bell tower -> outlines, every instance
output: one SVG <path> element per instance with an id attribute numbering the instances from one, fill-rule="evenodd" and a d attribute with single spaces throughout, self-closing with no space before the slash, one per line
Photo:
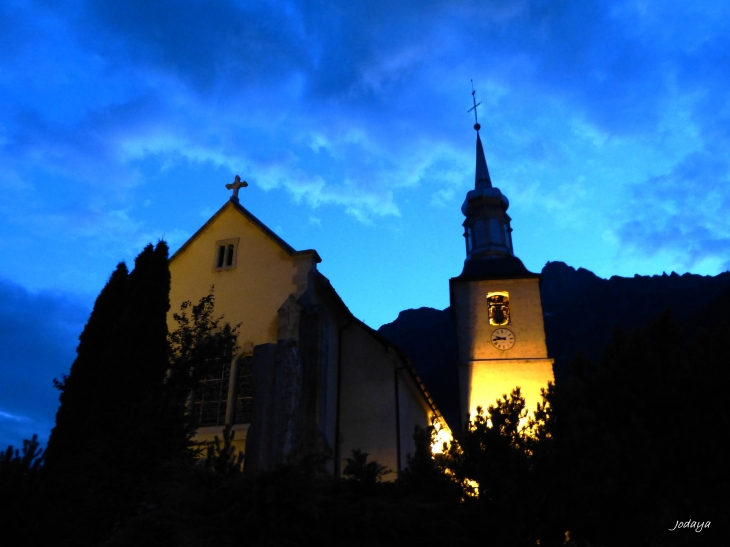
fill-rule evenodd
<path id="1" fill-rule="evenodd" d="M 507 213 L 509 201 L 500 190 L 492 185 L 479 132 L 480 126 L 477 121 L 475 188 L 468 192 L 462 207 L 466 257 L 461 275 L 450 279 L 451 314 L 456 324 L 459 360 L 458 367 L 461 421 L 476 414 L 476 406 L 487 407 L 519 385 L 531 413 L 541 401 L 540 390 L 553 380 L 553 359 L 548 359 L 539 286 L 540 275 L 528 271 L 513 251 L 511 219 Z"/>

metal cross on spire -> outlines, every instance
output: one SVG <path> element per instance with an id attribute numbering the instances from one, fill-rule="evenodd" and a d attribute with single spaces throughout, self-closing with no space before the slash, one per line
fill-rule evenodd
<path id="1" fill-rule="evenodd" d="M 236 175 L 233 183 L 226 184 L 226 188 L 233 191 L 231 198 L 233 201 L 237 202 L 239 201 L 238 194 L 240 188 L 249 186 L 246 181 L 241 181 L 240 176 Z"/>
<path id="2" fill-rule="evenodd" d="M 478 131 L 480 128 L 480 124 L 478 123 L 477 114 L 477 107 L 482 104 L 481 100 L 478 104 L 475 98 L 475 91 L 473 85 L 473 79 L 471 80 L 472 90 L 472 97 L 474 106 L 467 111 L 469 112 L 474 111 L 475 121 L 474 129 Z"/>

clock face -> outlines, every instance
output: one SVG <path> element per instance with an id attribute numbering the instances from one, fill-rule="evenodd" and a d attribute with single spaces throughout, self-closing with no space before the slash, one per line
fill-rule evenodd
<path id="1" fill-rule="evenodd" d="M 515 337 L 514 333 L 510 330 L 505 328 L 500 328 L 493 331 L 491 337 L 491 341 L 495 348 L 502 350 L 507 350 L 513 347 L 515 343 Z"/>

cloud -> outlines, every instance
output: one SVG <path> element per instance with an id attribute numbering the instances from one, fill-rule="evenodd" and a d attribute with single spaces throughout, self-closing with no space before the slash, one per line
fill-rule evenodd
<path id="1" fill-rule="evenodd" d="M 708 20 L 710 43 L 691 39 L 676 40 L 678 32 L 685 29 L 668 9 L 632 3 L 609 4 L 596 0 L 577 3 L 533 2 L 403 2 L 395 6 L 352 1 L 346 9 L 319 2 L 250 3 L 216 0 L 212 2 L 97 2 L 48 4 L 46 19 L 55 14 L 59 31 L 71 36 L 79 64 L 90 64 L 90 68 L 74 67 L 83 74 L 88 74 L 100 97 L 115 97 L 111 104 L 91 105 L 97 115 L 84 115 L 89 122 L 60 133 L 55 142 L 90 152 L 82 157 L 98 174 L 99 158 L 111 156 L 117 147 L 126 150 L 175 136 L 181 147 L 215 148 L 221 142 L 195 143 L 196 129 L 209 136 L 208 124 L 225 119 L 233 132 L 275 130 L 283 139 L 279 146 L 286 148 L 299 130 L 315 132 L 325 125 L 341 133 L 356 130 L 381 144 L 380 149 L 402 148 L 406 136 L 392 130 L 414 114 L 410 103 L 419 104 L 441 136 L 447 113 L 427 105 L 444 80 L 458 86 L 460 67 L 476 69 L 477 85 L 509 89 L 494 106 L 523 101 L 539 92 L 569 100 L 603 131 L 622 132 L 654 128 L 670 91 L 666 75 L 681 74 L 688 66 L 711 67 L 703 58 L 707 50 L 721 51 L 716 25 Z M 75 170 L 84 169 L 72 161 L 62 147 L 58 162 Z M 163 113 L 174 118 L 155 130 L 149 128 Z M 129 158 L 117 157 L 114 161 L 123 168 Z M 54 128 L 40 127 L 42 134 L 54 134 Z M 185 111 L 170 112 L 173 102 Z M 709 70 L 707 78 L 717 78 L 719 72 Z M 292 129 L 290 139 L 282 128 L 286 125 Z M 379 150 L 362 150 L 368 158 Z M 256 149 L 250 139 L 244 144 Z"/>
<path id="2" fill-rule="evenodd" d="M 667 146 L 665 121 L 685 105 L 704 143 L 717 130 L 716 113 L 727 109 L 729 35 L 725 31 L 730 9 L 687 4 L 596 0 L 569 2 L 511 0 L 375 3 L 363 0 L 337 5 L 321 1 L 266 2 L 216 1 L 108 2 L 89 0 L 80 2 L 20 2 L 0 8 L 5 54 L 0 57 L 0 102 L 7 105 L 0 120 L 0 193 L 13 197 L 14 219 L 32 229 L 46 217 L 59 233 L 68 230 L 70 239 L 102 230 L 116 247 L 137 248 L 140 238 L 157 231 L 133 205 L 157 176 L 186 162 L 238 173 L 264 189 L 284 189 L 292 199 L 314 209 L 331 206 L 365 224 L 396 216 L 421 193 L 432 206 L 452 206 L 471 182 L 472 143 L 462 138 L 468 126 L 469 79 L 473 78 L 484 104 L 480 117 L 484 135 L 490 135 L 488 158 L 509 159 L 519 180 L 547 180 L 546 173 L 559 171 L 563 180 L 545 203 L 553 213 L 596 183 L 588 165 L 597 158 L 568 153 L 559 141 L 566 130 L 598 150 L 619 138 L 635 139 L 637 156 Z M 81 203 L 65 203 L 60 191 L 45 201 L 28 196 L 28 188 L 41 193 L 49 183 L 69 190 Z M 666 149 L 666 163 L 675 164 L 689 152 Z M 525 191 L 541 198 L 542 184 L 524 182 Z M 635 180 L 657 176 L 646 167 Z M 609 213 L 593 211 L 598 223 Z"/>
<path id="3" fill-rule="evenodd" d="M 49 293 L 32 293 L 16 284 L 0 279 L 0 447 L 9 444 L 21 447 L 23 438 L 29 438 L 36 432 L 44 443 L 55 420 L 55 414 L 58 404 L 58 391 L 53 388 L 52 381 L 68 371 L 75 356 L 76 342 L 90 312 L 89 308 L 69 295 Z"/>
<path id="4" fill-rule="evenodd" d="M 619 237 L 637 252 L 651 256 L 663 252 L 670 252 L 683 268 L 691 269 L 706 261 L 717 263 L 725 270 L 730 269 L 730 226 L 727 220 L 727 212 L 730 208 L 730 156 L 727 152 L 727 143 L 709 145 L 686 156 L 666 174 L 650 178 L 640 185 L 635 186 L 628 202 L 628 219 L 618 229 Z"/>

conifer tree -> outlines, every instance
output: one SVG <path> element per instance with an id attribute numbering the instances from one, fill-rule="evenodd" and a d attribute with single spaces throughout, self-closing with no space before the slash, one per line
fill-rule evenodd
<path id="1" fill-rule="evenodd" d="M 120 515 L 134 509 L 157 479 L 156 475 L 166 461 L 188 455 L 187 440 L 181 409 L 167 396 L 164 381 L 168 366 L 167 317 L 170 283 L 167 244 L 161 241 L 156 246 L 148 245 L 136 259 L 134 270 L 129 274 L 123 263 L 119 265 L 99 297 L 80 341 L 77 358 L 68 377 L 57 383 L 62 392 L 56 427 L 49 443 L 49 476 L 52 480 L 54 529 L 58 532 L 58 545 L 92 545 L 107 534 Z"/>
<path id="2" fill-rule="evenodd" d="M 79 338 L 80 342 L 77 348 L 77 357 L 72 366 L 69 374 L 60 381 L 54 380 L 55 386 L 61 391 L 60 404 L 56 418 L 56 424 L 51 433 L 46 452 L 45 465 L 47 469 L 55 472 L 71 463 L 86 446 L 94 441 L 92 432 L 102 426 L 92 409 L 100 406 L 96 399 L 100 396 L 100 381 L 103 364 L 108 362 L 110 358 L 111 341 L 115 339 L 121 316 L 120 312 L 126 299 L 128 276 L 128 270 L 125 263 L 120 262 L 97 298 L 88 322 Z"/>
<path id="3" fill-rule="evenodd" d="M 105 455 L 120 472 L 140 478 L 153 474 L 163 462 L 186 454 L 187 438 L 181 409 L 165 389 L 165 379 L 169 364 L 167 317 L 169 306 L 170 275 L 168 264 L 168 246 L 162 241 L 155 246 L 148 245 L 136 259 L 134 271 L 130 272 L 125 304 L 122 310 L 116 337 L 111 342 L 113 354 L 101 373 L 100 387 L 105 396 L 98 398 L 96 412 L 107 417 L 102 433 Z"/>

